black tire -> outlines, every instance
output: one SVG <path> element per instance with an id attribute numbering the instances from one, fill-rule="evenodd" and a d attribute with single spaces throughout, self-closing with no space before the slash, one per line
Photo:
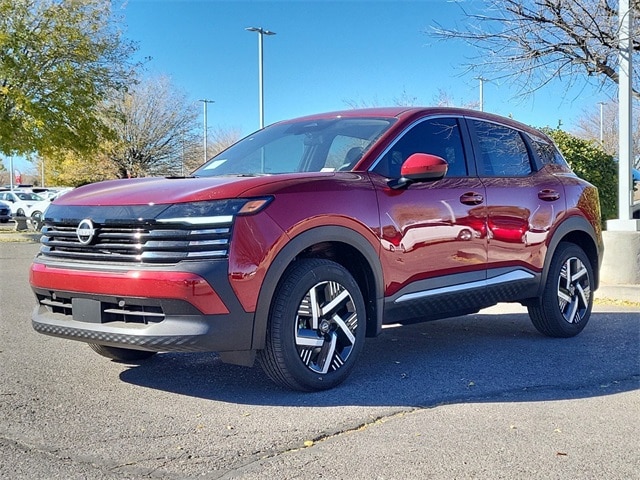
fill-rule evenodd
<path id="1" fill-rule="evenodd" d="M 353 369 L 364 342 L 366 326 L 366 312 L 362 294 L 357 283 L 350 273 L 339 264 L 325 259 L 303 259 L 296 262 L 285 271 L 274 295 L 269 316 L 265 349 L 258 352 L 258 359 L 265 373 L 276 383 L 287 388 L 303 391 L 317 391 L 332 388 L 344 381 Z"/>
<path id="2" fill-rule="evenodd" d="M 31 215 L 31 222 L 35 231 L 40 231 L 43 225 L 42 212 L 38 211 L 34 211 Z"/>
<path id="3" fill-rule="evenodd" d="M 24 217 L 25 215 L 24 210 L 21 208 L 19 208 L 16 212 L 16 216 L 19 217 Z"/>
<path id="4" fill-rule="evenodd" d="M 129 349 L 117 347 L 107 346 L 96 344 L 89 344 L 90 348 L 100 355 L 113 360 L 121 362 L 135 362 L 148 359 L 158 352 Z"/>
<path id="5" fill-rule="evenodd" d="M 559 244 L 552 259 L 543 292 L 540 298 L 535 300 L 528 305 L 528 311 L 533 324 L 539 332 L 550 337 L 567 338 L 579 334 L 585 327 L 590 317 L 593 302 L 594 276 L 591 263 L 582 249 L 575 244 L 563 242 Z"/>

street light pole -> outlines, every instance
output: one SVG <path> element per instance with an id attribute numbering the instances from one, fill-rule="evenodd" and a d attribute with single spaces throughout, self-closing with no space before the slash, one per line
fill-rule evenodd
<path id="1" fill-rule="evenodd" d="M 484 82 L 488 81 L 490 82 L 491 81 L 481 76 L 475 78 L 480 81 L 479 82 L 479 109 L 481 112 L 484 111 Z"/>
<path id="2" fill-rule="evenodd" d="M 603 129 L 603 108 L 605 104 L 604 102 L 599 102 L 600 108 L 600 142 L 601 148 L 604 144 Z"/>
<path id="3" fill-rule="evenodd" d="M 274 35 L 277 33 L 261 28 L 263 27 L 246 27 L 245 30 L 259 33 L 258 34 L 259 77 L 259 126 L 262 130 L 264 126 L 264 90 L 263 67 L 263 35 Z"/>
<path id="4" fill-rule="evenodd" d="M 204 108 L 204 161 L 205 163 L 208 159 L 207 148 L 207 104 L 210 103 L 215 103 L 215 101 L 206 99 L 201 99 L 197 101 L 203 102 Z"/>

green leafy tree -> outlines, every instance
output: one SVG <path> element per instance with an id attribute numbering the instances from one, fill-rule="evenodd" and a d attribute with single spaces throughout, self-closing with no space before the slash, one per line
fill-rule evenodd
<path id="1" fill-rule="evenodd" d="M 90 152 L 78 152 L 70 149 L 50 151 L 38 159 L 37 164 L 39 171 L 42 167 L 44 161 L 45 183 L 49 186 L 67 186 L 76 187 L 95 182 L 117 178 L 117 169 L 107 156 L 104 146 L 100 146 Z"/>
<path id="2" fill-rule="evenodd" d="M 80 150 L 88 150 L 106 136 L 108 131 L 103 122 L 104 117 L 97 107 L 113 90 L 121 91 L 131 84 L 136 66 L 129 60 L 136 48 L 133 44 L 124 40 L 116 17 L 111 14 L 112 2 L 104 0 L 0 0 L 0 152 L 6 155 L 40 153 L 58 148 Z"/>
<path id="3" fill-rule="evenodd" d="M 618 168 L 613 156 L 605 152 L 596 141 L 582 139 L 561 130 L 548 128 L 543 130 L 552 138 L 575 173 L 580 177 L 588 181 L 598 188 L 600 200 L 602 222 L 617 217 L 618 173 Z"/>

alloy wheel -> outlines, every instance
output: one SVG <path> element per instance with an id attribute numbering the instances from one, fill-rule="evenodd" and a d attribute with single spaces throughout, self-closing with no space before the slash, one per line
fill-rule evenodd
<path id="1" fill-rule="evenodd" d="M 306 294 L 299 305 L 295 325 L 295 341 L 297 350 L 301 360 L 308 369 L 314 372 L 324 374 L 330 371 L 335 371 L 342 367 L 352 353 L 356 340 L 356 330 L 358 326 L 358 319 L 353 299 L 347 289 L 339 283 L 334 281 L 326 281 L 315 284 Z"/>
<path id="2" fill-rule="evenodd" d="M 581 322 L 589 308 L 591 292 L 589 274 L 587 269 L 580 259 L 575 257 L 571 257 L 566 260 L 562 266 L 558 282 L 557 294 L 559 307 L 565 321 L 571 324 L 577 324 Z"/>

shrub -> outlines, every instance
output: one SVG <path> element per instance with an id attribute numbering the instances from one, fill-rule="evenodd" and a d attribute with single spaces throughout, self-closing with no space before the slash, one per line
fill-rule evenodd
<path id="1" fill-rule="evenodd" d="M 598 188 L 601 208 L 601 215 L 602 223 L 609 219 L 617 218 L 618 190 L 618 168 L 613 156 L 607 153 L 594 141 L 581 139 L 561 130 L 547 128 L 543 131 L 552 138 L 575 173 Z"/>

